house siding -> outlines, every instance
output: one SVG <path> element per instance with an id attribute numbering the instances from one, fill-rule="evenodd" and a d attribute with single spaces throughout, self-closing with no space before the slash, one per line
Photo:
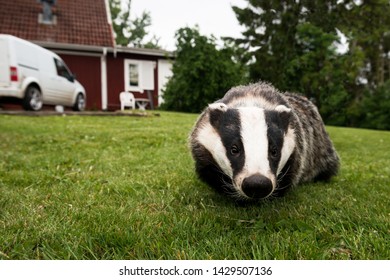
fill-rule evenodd
<path id="1" fill-rule="evenodd" d="M 107 71 L 108 75 L 107 79 L 108 93 L 108 110 L 116 110 L 120 109 L 120 105 L 119 96 L 120 92 L 125 91 L 125 84 L 124 63 L 125 59 L 150 61 L 155 62 L 156 65 L 154 69 L 154 90 L 152 90 L 153 108 L 158 108 L 158 57 L 154 57 L 143 55 L 124 53 L 116 53 L 116 56 L 110 52 L 107 57 Z M 136 98 L 149 98 L 146 91 L 142 93 L 140 92 L 132 92 Z M 147 108 L 152 108 L 149 104 Z"/>
<path id="2" fill-rule="evenodd" d="M 108 105 L 107 103 L 108 110 L 116 110 L 120 108 L 120 104 L 119 97 L 120 92 L 124 91 L 124 74 L 123 59 L 115 58 L 111 52 L 107 56 L 107 90 L 108 98 L 107 96 Z"/>
<path id="3" fill-rule="evenodd" d="M 86 109 L 91 110 L 99 110 L 102 108 L 102 104 L 101 89 L 102 85 L 101 80 L 101 57 L 91 56 L 74 55 L 64 54 L 59 54 L 60 56 L 65 62 L 70 69 L 76 76 L 77 80 L 83 85 L 86 91 L 87 98 Z"/>

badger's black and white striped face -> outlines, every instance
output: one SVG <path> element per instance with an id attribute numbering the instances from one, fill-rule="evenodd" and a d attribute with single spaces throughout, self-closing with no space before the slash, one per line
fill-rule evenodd
<path id="1" fill-rule="evenodd" d="M 230 184 L 235 196 L 240 199 L 256 199 L 265 198 L 271 195 L 277 187 L 277 178 L 293 152 L 295 144 L 293 130 L 289 127 L 290 109 L 282 105 L 278 106 L 273 110 L 266 110 L 256 107 L 230 108 L 222 103 L 215 103 L 208 106 L 208 122 L 204 122 L 198 130 L 196 136 L 196 140 L 202 147 L 208 151 L 219 168 L 231 181 L 224 184 Z"/>

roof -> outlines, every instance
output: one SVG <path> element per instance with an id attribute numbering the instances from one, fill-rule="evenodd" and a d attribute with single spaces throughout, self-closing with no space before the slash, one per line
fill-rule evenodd
<path id="1" fill-rule="evenodd" d="M 106 0 L 58 0 L 53 9 L 53 13 L 56 17 L 56 23 L 50 25 L 39 23 L 38 20 L 39 14 L 42 13 L 42 5 L 36 0 L 0 0 L 0 33 L 9 34 L 31 41 L 48 42 L 53 43 L 108 47 L 114 47 L 114 37 L 108 7 Z"/>
<path id="2" fill-rule="evenodd" d="M 164 50 L 160 49 L 140 48 L 130 47 L 120 46 L 116 46 L 114 50 L 109 49 L 109 51 L 117 52 L 120 53 L 124 53 L 139 54 L 153 56 L 165 58 L 169 58 L 171 59 L 175 57 L 174 53 Z"/>

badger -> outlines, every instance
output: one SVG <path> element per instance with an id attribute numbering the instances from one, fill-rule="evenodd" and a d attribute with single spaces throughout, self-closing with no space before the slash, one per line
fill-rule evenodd
<path id="1" fill-rule="evenodd" d="M 340 163 L 340 159 L 326 130 L 324 124 L 316 106 L 305 97 L 292 93 L 282 93 L 268 83 L 260 82 L 253 84 L 235 87 L 229 90 L 223 98 L 211 104 L 201 113 L 192 130 L 189 137 L 189 143 L 197 174 L 200 179 L 216 189 L 240 201 L 257 200 L 279 196 L 283 195 L 290 187 L 301 183 L 320 180 L 329 181 L 332 176 L 337 175 Z"/>

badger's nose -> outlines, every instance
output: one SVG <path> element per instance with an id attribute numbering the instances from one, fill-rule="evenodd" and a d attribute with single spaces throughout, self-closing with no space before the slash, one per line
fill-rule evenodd
<path id="1" fill-rule="evenodd" d="M 242 186 L 242 190 L 245 194 L 246 195 L 251 198 L 258 199 L 267 197 L 272 192 L 273 188 L 271 180 L 262 175 L 258 174 L 256 174 L 248 177 L 243 180 Z"/>

